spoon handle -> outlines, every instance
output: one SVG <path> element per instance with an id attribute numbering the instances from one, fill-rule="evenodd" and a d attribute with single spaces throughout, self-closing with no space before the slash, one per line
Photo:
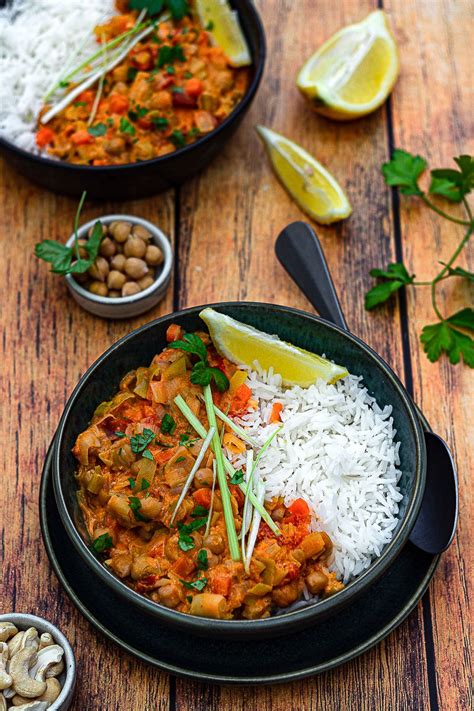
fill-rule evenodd
<path id="1" fill-rule="evenodd" d="M 276 241 L 275 250 L 277 257 L 282 265 L 318 312 L 321 317 L 346 330 L 348 327 L 341 308 L 321 245 L 313 229 L 308 224 L 301 221 L 292 223 L 283 229 Z"/>

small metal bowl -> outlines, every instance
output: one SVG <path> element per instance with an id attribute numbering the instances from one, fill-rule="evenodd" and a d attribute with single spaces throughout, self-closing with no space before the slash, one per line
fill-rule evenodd
<path id="1" fill-rule="evenodd" d="M 157 269 L 155 279 L 152 285 L 137 294 L 130 296 L 115 298 L 99 296 L 90 292 L 79 284 L 70 273 L 65 278 L 69 290 L 78 304 L 86 310 L 98 316 L 111 319 L 122 319 L 134 317 L 154 307 L 165 296 L 171 277 L 173 258 L 171 244 L 166 236 L 157 226 L 146 220 L 132 215 L 120 214 L 113 214 L 100 217 L 90 221 L 81 226 L 78 231 L 78 239 L 85 239 L 89 230 L 99 219 L 103 224 L 107 225 L 115 221 L 126 221 L 136 225 L 141 225 L 152 234 L 152 241 L 163 251 L 164 261 Z M 72 246 L 74 242 L 74 235 L 71 235 L 66 245 Z"/>
<path id="2" fill-rule="evenodd" d="M 45 631 L 51 634 L 55 643 L 59 644 L 64 650 L 64 660 L 65 670 L 57 677 L 62 687 L 61 692 L 57 699 L 48 707 L 48 711 L 65 711 L 70 707 L 76 682 L 76 666 L 75 657 L 72 648 L 64 634 L 54 625 L 48 621 L 44 619 L 31 614 L 18 613 L 0 614 L 0 622 L 10 621 L 17 627 L 19 631 L 25 630 L 31 627 L 35 627 L 40 635 Z"/>

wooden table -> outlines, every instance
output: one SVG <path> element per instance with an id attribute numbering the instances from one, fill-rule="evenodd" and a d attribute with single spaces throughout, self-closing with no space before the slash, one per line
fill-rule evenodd
<path id="1" fill-rule="evenodd" d="M 426 156 L 434 167 L 449 165 L 453 156 L 472 151 L 472 95 L 468 94 L 471 6 L 468 0 L 384 0 L 383 4 L 398 39 L 403 71 L 390 100 L 382 109 L 365 119 L 342 126 L 314 115 L 295 89 L 295 71 L 325 38 L 345 24 L 358 20 L 377 7 L 376 0 L 259 0 L 269 42 L 266 72 L 257 99 L 236 136 L 210 168 L 180 189 L 149 199 L 126 204 L 88 205 L 83 220 L 114 211 L 130 212 L 157 222 L 173 239 L 176 263 L 173 285 L 161 306 L 131 322 L 107 322 L 83 312 L 68 295 L 65 285 L 32 255 L 35 242 L 45 238 L 67 239 L 78 201 L 44 192 L 1 164 L 2 305 L 2 361 L 1 518 L 3 526 L 2 610 L 33 611 L 60 625 L 75 647 L 80 670 L 73 711 L 132 711 L 228 709 L 239 710 L 346 709 L 459 711 L 469 708 L 470 663 L 468 597 L 472 519 L 469 443 L 472 426 L 472 371 L 461 365 L 453 367 L 445 359 L 430 365 L 419 344 L 421 326 L 434 321 L 428 293 L 420 288 L 369 315 L 363 308 L 363 296 L 371 281 L 368 269 L 402 258 L 421 280 L 431 276 L 436 260 L 448 257 L 461 237 L 458 226 L 446 223 L 411 199 L 392 194 L 385 186 L 379 169 L 395 145 Z M 66 400 L 81 374 L 110 344 L 140 324 L 178 308 L 224 299 L 271 301 L 312 310 L 274 258 L 274 238 L 285 224 L 302 216 L 272 174 L 253 128 L 259 122 L 289 135 L 315 154 L 345 186 L 355 209 L 352 218 L 334 227 L 317 227 L 351 329 L 379 352 L 394 367 L 436 430 L 452 446 L 458 466 L 461 503 L 457 537 L 443 558 L 428 592 L 408 619 L 383 643 L 352 663 L 325 675 L 289 685 L 266 688 L 225 689 L 173 678 L 133 659 L 101 638 L 73 607 L 52 573 L 41 541 L 37 505 L 42 461 Z M 469 293 L 459 279 L 442 294 L 447 314 L 469 303 Z"/>

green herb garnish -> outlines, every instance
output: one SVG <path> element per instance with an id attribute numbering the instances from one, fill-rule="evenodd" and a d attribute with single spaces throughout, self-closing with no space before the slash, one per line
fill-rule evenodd
<path id="1" fill-rule="evenodd" d="M 143 491 L 149 488 L 150 487 L 150 483 L 147 479 L 143 478 L 141 481 L 141 487 L 140 485 L 141 491 Z"/>
<path id="2" fill-rule="evenodd" d="M 191 515 L 192 518 L 196 518 L 205 516 L 207 522 L 208 511 L 205 507 L 201 505 L 197 505 L 190 515 Z"/>
<path id="3" fill-rule="evenodd" d="M 201 570 L 207 570 L 209 565 L 208 560 L 207 550 L 206 549 L 202 549 L 198 552 L 197 559 L 197 568 Z"/>
<path id="4" fill-rule="evenodd" d="M 92 544 L 92 547 L 95 552 L 100 553 L 105 551 L 109 549 L 113 546 L 113 539 L 108 533 L 104 533 L 95 539 Z"/>
<path id="5" fill-rule="evenodd" d="M 192 582 L 188 582 L 184 580 L 180 579 L 180 581 L 184 586 L 185 588 L 190 589 L 194 589 L 198 591 L 202 591 L 207 584 L 207 578 L 203 577 Z"/>
<path id="6" fill-rule="evenodd" d="M 243 470 L 237 470 L 229 480 L 231 484 L 236 484 L 238 485 L 242 483 L 244 479 L 244 474 Z"/>
<path id="7" fill-rule="evenodd" d="M 214 23 L 212 20 L 208 22 L 205 28 L 206 31 L 212 31 L 214 28 Z"/>
<path id="8" fill-rule="evenodd" d="M 196 127 L 194 127 L 190 129 L 187 135 L 192 138 L 199 136 L 201 133 L 200 129 Z"/>
<path id="9" fill-rule="evenodd" d="M 75 107 L 83 107 L 87 106 L 87 102 L 81 101 L 76 101 L 78 102 L 74 102 L 73 105 Z"/>
<path id="10" fill-rule="evenodd" d="M 467 307 L 448 317 L 444 317 L 438 307 L 436 295 L 438 284 L 451 277 L 463 278 L 474 282 L 474 274 L 462 268 L 453 266 L 474 232 L 474 220 L 471 208 L 465 197 L 474 189 L 474 159 L 466 154 L 453 159 L 459 169 L 436 169 L 430 171 L 431 179 L 428 194 L 420 187 L 418 180 L 428 165 L 425 159 L 402 150 L 395 150 L 391 160 L 381 167 L 387 185 L 399 188 L 402 194 L 418 197 L 432 210 L 445 219 L 463 226 L 465 230 L 465 234 L 451 257 L 446 263 L 440 262 L 442 268 L 431 281 L 415 281 L 415 275 L 410 275 L 403 263 L 392 263 L 385 269 L 371 269 L 370 275 L 380 280 L 365 296 L 365 308 L 369 310 L 388 300 L 393 293 L 406 286 L 430 286 L 432 306 L 439 321 L 423 327 L 420 338 L 429 361 L 436 362 L 444 351 L 451 363 L 456 365 L 463 358 L 465 364 L 474 368 L 474 340 L 466 331 L 474 332 L 474 309 Z M 463 203 L 468 219 L 461 219 L 447 213 L 432 202 L 428 195 L 436 195 L 454 203 Z"/>
<path id="11" fill-rule="evenodd" d="M 129 485 L 132 490 L 135 488 L 136 483 L 134 479 L 130 477 L 128 480 L 129 481 Z"/>
<path id="12" fill-rule="evenodd" d="M 206 525 L 208 516 L 208 513 L 206 509 L 206 516 L 195 518 L 195 520 L 188 524 L 184 524 L 180 521 L 177 525 L 179 534 L 178 546 L 184 551 L 190 550 L 195 547 L 194 540 L 190 534 L 200 528 Z"/>
<path id="13" fill-rule="evenodd" d="M 134 67 L 129 67 L 127 71 L 127 79 L 129 82 L 133 82 L 136 77 L 137 73 L 138 73 L 138 69 Z"/>
<path id="14" fill-rule="evenodd" d="M 181 456 L 179 457 L 175 460 L 175 463 L 179 463 L 185 461 L 187 457 Z"/>
<path id="15" fill-rule="evenodd" d="M 183 77 L 186 79 L 189 79 L 193 77 L 193 74 L 191 72 L 187 71 L 183 73 Z"/>
<path id="16" fill-rule="evenodd" d="M 156 66 L 159 68 L 172 64 L 175 61 L 179 61 L 184 62 L 186 58 L 185 57 L 182 47 L 178 44 L 170 46 L 171 45 L 164 45 L 160 47 L 157 60 Z"/>
<path id="17" fill-rule="evenodd" d="M 122 438 L 126 437 L 126 436 L 125 432 L 121 431 L 115 431 L 114 433 L 116 437 Z"/>
<path id="18" fill-rule="evenodd" d="M 173 86 L 171 86 L 170 89 L 171 93 L 176 94 L 184 94 L 184 90 L 182 87 L 175 85 Z"/>
<path id="19" fill-rule="evenodd" d="M 143 457 L 151 461 L 154 461 L 154 458 L 150 450 L 149 449 L 145 449 L 142 454 Z"/>
<path id="20" fill-rule="evenodd" d="M 100 246 L 103 236 L 102 224 L 99 220 L 95 224 L 91 236 L 87 241 L 84 247 L 87 253 L 87 258 L 80 257 L 79 253 L 78 236 L 78 226 L 80 215 L 87 193 L 84 191 L 81 197 L 74 221 L 74 244 L 70 247 L 53 240 L 45 240 L 35 245 L 35 255 L 52 265 L 51 272 L 63 275 L 77 273 L 85 273 L 94 263 L 98 255 Z"/>
<path id="21" fill-rule="evenodd" d="M 88 127 L 87 130 L 89 134 L 95 137 L 99 137 L 105 135 L 105 134 L 107 130 L 107 126 L 103 123 L 98 123 L 96 124 Z"/>
<path id="22" fill-rule="evenodd" d="M 227 376 L 219 369 L 214 367 L 209 366 L 208 361 L 207 349 L 201 339 L 196 334 L 188 333 L 183 336 L 183 340 L 178 340 L 169 344 L 169 347 L 180 349 L 198 357 L 198 362 L 193 366 L 190 378 L 192 383 L 204 386 L 209 385 L 213 379 L 218 390 L 222 392 L 228 389 L 229 383 Z"/>
<path id="23" fill-rule="evenodd" d="M 148 108 L 137 105 L 134 110 L 132 110 L 128 111 L 128 117 L 133 121 L 137 121 L 138 119 L 143 117 L 148 113 L 149 109 Z"/>
<path id="24" fill-rule="evenodd" d="M 141 505 L 141 500 L 137 497 L 129 497 L 128 499 L 130 508 L 132 511 L 136 520 L 138 521 L 147 522 L 150 520 L 140 513 Z"/>
<path id="25" fill-rule="evenodd" d="M 172 416 L 165 412 L 161 423 L 160 430 L 163 434 L 168 434 L 173 435 L 176 429 L 176 423 Z"/>
<path id="26" fill-rule="evenodd" d="M 131 135 L 135 135 L 136 131 L 135 127 L 124 117 L 121 117 L 120 121 L 119 130 L 123 133 Z"/>
<path id="27" fill-rule="evenodd" d="M 148 17 L 153 17 L 160 14 L 166 7 L 170 12 L 173 20 L 178 21 L 182 19 L 190 10 L 188 0 L 130 0 L 130 9 L 143 10 L 147 10 Z"/>
<path id="28" fill-rule="evenodd" d="M 140 453 L 144 451 L 153 440 L 155 437 L 155 433 L 148 428 L 144 428 L 143 433 L 132 436 L 130 440 L 132 452 L 136 453 Z"/>
<path id="29" fill-rule="evenodd" d="M 171 65 L 170 65 L 166 67 L 166 72 L 171 75 L 174 75 L 175 73 L 175 68 Z"/>

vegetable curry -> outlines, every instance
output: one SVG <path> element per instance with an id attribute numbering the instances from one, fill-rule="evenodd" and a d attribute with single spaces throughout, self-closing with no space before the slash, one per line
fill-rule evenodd
<path id="1" fill-rule="evenodd" d="M 222 488 L 215 476 L 215 452 L 191 425 L 189 420 L 195 417 L 203 430 L 211 429 L 203 398 L 203 387 L 208 388 L 217 412 L 227 412 L 228 420 L 252 408 L 252 392 L 245 382 L 246 374 L 216 352 L 206 333 L 184 335 L 180 326 L 172 325 L 167 332 L 168 348 L 155 356 L 149 368 L 141 367 L 125 375 L 115 396 L 98 407 L 89 427 L 78 436 L 73 452 L 79 462 L 77 477 L 79 487 L 78 496 L 95 553 L 105 555 L 104 564 L 134 590 L 163 605 L 181 612 L 221 619 L 243 618 L 254 619 L 267 617 L 278 608 L 285 608 L 300 598 L 305 588 L 312 594 L 329 595 L 344 587 L 327 567 L 333 545 L 325 532 L 310 531 L 310 510 L 305 500 L 297 499 L 287 508 L 279 498 L 264 502 L 264 519 L 260 522 L 252 554 L 246 565 L 230 553 L 228 529 Z M 241 471 L 227 479 L 231 518 L 237 535 L 242 533 L 246 496 Z M 226 450 L 243 444 L 225 421 L 218 435 Z"/>
<path id="2" fill-rule="evenodd" d="M 162 156 L 193 142 L 216 128 L 242 99 L 248 87 L 249 76 L 248 68 L 233 68 L 221 48 L 211 45 L 210 36 L 200 25 L 196 17 L 187 15 L 180 21 L 167 20 L 156 23 L 154 30 L 133 47 L 123 61 L 104 75 L 103 81 L 82 92 L 75 101 L 45 125 L 39 124 L 36 139 L 38 146 L 57 158 L 76 164 L 100 166 L 139 162 Z M 122 11 L 104 24 L 95 28 L 97 42 L 104 43 L 119 38 L 134 27 L 138 13 L 129 10 L 126 2 L 118 2 L 118 9 Z M 49 107 L 45 105 L 40 114 L 40 118 L 47 112 Z"/>

